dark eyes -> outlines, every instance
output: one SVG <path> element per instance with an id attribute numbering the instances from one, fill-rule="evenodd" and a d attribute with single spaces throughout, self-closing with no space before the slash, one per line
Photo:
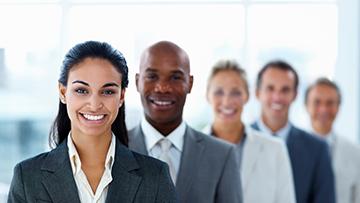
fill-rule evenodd
<path id="1" fill-rule="evenodd" d="M 88 91 L 86 89 L 78 88 L 79 89 L 75 89 L 75 92 L 78 94 L 84 95 L 82 94 L 88 94 Z"/>
<path id="2" fill-rule="evenodd" d="M 237 97 L 242 95 L 243 94 L 239 91 L 231 91 L 229 94 L 230 97 Z M 224 96 L 225 94 L 223 90 L 218 90 L 214 92 L 214 95 L 217 96 Z"/>
<path id="3" fill-rule="evenodd" d="M 112 95 L 116 93 L 112 90 L 104 90 L 103 93 L 105 95 Z"/>
<path id="4" fill-rule="evenodd" d="M 181 80 L 183 77 L 180 75 L 174 75 L 170 77 L 172 78 L 170 79 L 175 80 Z"/>
<path id="5" fill-rule="evenodd" d="M 159 76 L 155 73 L 149 73 L 145 75 L 145 79 L 149 81 L 155 81 L 159 79 Z M 182 75 L 178 74 L 174 74 L 170 76 L 169 79 L 172 80 L 178 81 L 179 80 L 183 80 L 184 77 Z"/>
<path id="6" fill-rule="evenodd" d="M 225 93 L 221 90 L 218 90 L 214 92 L 214 95 L 217 96 L 223 96 L 224 94 Z"/>
<path id="7" fill-rule="evenodd" d="M 77 88 L 79 89 L 75 89 L 75 93 L 79 95 L 85 95 L 89 94 L 89 91 L 85 89 L 81 88 Z M 108 89 L 106 90 L 104 90 L 100 93 L 106 96 L 108 96 L 112 95 L 116 93 L 116 91 Z"/>
<path id="8" fill-rule="evenodd" d="M 146 75 L 145 78 L 149 80 L 153 80 L 157 79 L 157 75 L 153 73 L 150 73 Z"/>

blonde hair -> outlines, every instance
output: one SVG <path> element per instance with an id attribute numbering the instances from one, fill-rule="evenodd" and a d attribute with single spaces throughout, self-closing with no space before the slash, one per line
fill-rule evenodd
<path id="1" fill-rule="evenodd" d="M 214 76 L 220 72 L 225 71 L 232 71 L 238 74 L 243 81 L 245 85 L 245 90 L 247 95 L 249 95 L 249 90 L 247 78 L 245 70 L 234 60 L 224 59 L 223 60 L 219 60 L 212 68 L 210 75 L 208 79 L 207 86 L 207 91 L 209 90 L 209 86 L 211 81 L 214 77 Z"/>

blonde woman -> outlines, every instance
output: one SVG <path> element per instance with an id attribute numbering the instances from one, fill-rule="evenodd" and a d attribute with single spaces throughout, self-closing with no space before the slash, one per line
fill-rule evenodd
<path id="1" fill-rule="evenodd" d="M 248 100 L 249 96 L 248 84 L 246 78 L 245 72 L 235 61 L 227 60 L 222 60 L 215 64 L 209 77 L 207 89 L 207 99 L 213 110 L 214 118 L 212 124 L 206 127 L 203 132 L 227 141 L 236 145 L 239 159 L 241 164 L 240 171 L 242 181 L 243 197 L 245 203 L 295 203 L 295 198 L 293 180 L 291 168 L 289 159 L 285 144 L 280 140 L 262 135 L 258 132 L 246 127 L 241 119 L 244 106 Z"/>

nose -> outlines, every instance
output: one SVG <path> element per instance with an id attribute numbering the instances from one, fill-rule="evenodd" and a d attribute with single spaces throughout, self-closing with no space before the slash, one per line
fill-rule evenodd
<path id="1" fill-rule="evenodd" d="M 318 107 L 318 112 L 322 114 L 326 114 L 328 111 L 328 107 L 327 109 L 326 105 L 320 104 Z"/>
<path id="2" fill-rule="evenodd" d="M 168 82 L 164 81 L 160 81 L 156 83 L 154 91 L 160 93 L 167 93 L 172 92 L 172 88 L 170 84 Z"/>
<path id="3" fill-rule="evenodd" d="M 282 94 L 279 92 L 274 92 L 273 91 L 272 96 L 273 101 L 277 102 L 281 101 L 282 97 Z"/>
<path id="4" fill-rule="evenodd" d="M 231 104 L 232 98 L 231 99 L 230 95 L 226 94 L 222 97 L 222 104 L 226 106 L 227 105 Z"/>
<path id="5" fill-rule="evenodd" d="M 91 110 L 94 111 L 95 111 L 102 108 L 103 107 L 103 103 L 101 99 L 98 95 L 92 95 L 89 99 L 89 105 Z"/>

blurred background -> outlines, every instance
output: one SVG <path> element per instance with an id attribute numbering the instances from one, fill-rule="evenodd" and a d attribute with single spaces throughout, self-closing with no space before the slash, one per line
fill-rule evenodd
<path id="1" fill-rule="evenodd" d="M 126 93 L 127 121 L 129 129 L 137 124 L 142 116 L 141 102 L 135 87 L 134 76 L 138 69 L 139 57 L 144 48 L 160 40 L 169 40 L 178 44 L 188 52 L 191 62 L 191 71 L 194 76 L 194 84 L 193 91 L 188 97 L 184 115 L 186 122 L 199 130 L 211 121 L 212 115 L 205 98 L 206 81 L 212 65 L 219 59 L 229 58 L 238 60 L 248 74 L 251 92 L 250 102 L 246 105 L 243 119 L 249 123 L 259 117 L 259 105 L 254 97 L 255 78 L 258 71 L 265 63 L 272 59 L 284 59 L 294 66 L 300 76 L 299 95 L 291 110 L 291 119 L 293 123 L 306 129 L 309 127 L 309 118 L 303 106 L 304 89 L 319 76 L 325 76 L 338 83 L 342 91 L 344 99 L 335 129 L 352 141 L 358 143 L 360 139 L 359 124 L 360 111 L 359 107 L 360 47 L 360 6 L 358 0 L 171 0 L 0 0 L 0 195 L 0 202 L 5 202 L 13 168 L 17 162 L 48 150 L 48 132 L 57 110 L 58 102 L 57 81 L 62 59 L 66 51 L 77 43 L 89 40 L 107 41 L 121 51 L 126 57 L 130 70 L 130 84 Z"/>

